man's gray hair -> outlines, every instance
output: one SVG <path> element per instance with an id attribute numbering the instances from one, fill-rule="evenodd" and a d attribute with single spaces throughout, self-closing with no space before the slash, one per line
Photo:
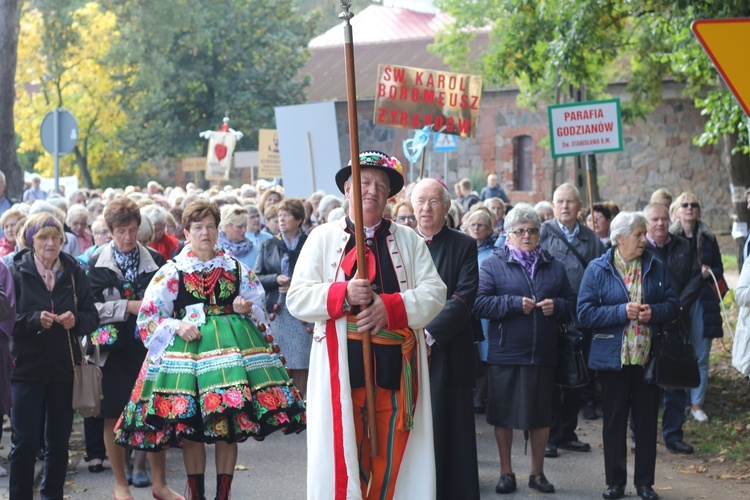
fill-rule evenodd
<path id="1" fill-rule="evenodd" d="M 411 194 L 411 202 L 414 206 L 415 196 L 414 194 L 418 186 L 428 181 L 434 182 L 441 185 L 441 192 L 443 197 L 442 202 L 444 206 L 448 209 L 451 203 L 451 198 L 449 190 L 441 183 L 434 179 L 423 179 L 416 184 L 412 189 Z"/>
<path id="2" fill-rule="evenodd" d="M 527 203 L 518 203 L 509 211 L 505 218 L 504 227 L 507 232 L 512 232 L 515 228 L 516 225 L 532 222 L 537 229 L 541 228 L 541 220 L 539 216 L 535 211 L 533 206 Z"/>
<path id="3" fill-rule="evenodd" d="M 576 186 L 569 182 L 567 182 L 562 184 L 556 188 L 553 194 L 553 201 L 556 194 L 560 191 L 564 190 L 573 192 L 575 197 L 576 201 L 580 202 L 581 200 L 580 196 L 580 192 Z"/>
<path id="4" fill-rule="evenodd" d="M 621 211 L 612 221 L 610 227 L 610 238 L 613 247 L 617 245 L 617 238 L 624 238 L 628 236 L 639 226 L 647 227 L 648 223 L 647 219 L 643 212 L 631 212 Z"/>

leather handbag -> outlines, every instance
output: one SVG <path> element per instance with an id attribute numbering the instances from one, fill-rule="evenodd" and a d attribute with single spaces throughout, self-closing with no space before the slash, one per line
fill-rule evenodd
<path id="1" fill-rule="evenodd" d="M 684 330 L 684 326 L 681 320 L 677 331 L 670 333 L 666 332 L 660 332 L 652 338 L 652 346 L 649 359 L 644 368 L 644 382 L 653 385 L 658 385 L 664 388 L 677 389 L 690 389 L 698 387 L 700 383 L 700 377 L 697 359 L 694 349 Z"/>
<path id="2" fill-rule="evenodd" d="M 571 388 L 581 387 L 589 383 L 589 375 L 583 350 L 583 335 L 580 331 L 576 329 L 573 322 L 569 321 L 561 325 L 558 346 L 558 362 L 555 374 L 554 383 L 562 387 Z"/>
<path id="3" fill-rule="evenodd" d="M 99 345 L 95 345 L 94 350 L 94 364 L 75 365 L 71 345 L 71 360 L 73 361 L 74 377 L 72 401 L 72 409 L 80 414 L 85 418 L 94 417 L 100 415 L 101 400 L 103 399 L 102 386 L 102 373 L 99 366 L 100 356 L 100 349 Z M 73 340 L 80 346 L 80 342 L 73 338 L 70 339 Z"/>
<path id="4" fill-rule="evenodd" d="M 72 409 L 80 414 L 85 418 L 95 417 L 100 414 L 101 401 L 103 397 L 102 388 L 102 373 L 99 365 L 100 361 L 100 348 L 98 344 L 94 346 L 94 364 L 85 364 L 85 353 L 81 342 L 67 330 L 71 360 L 74 374 L 72 397 Z M 72 344 L 75 343 L 79 347 L 83 364 L 79 365 L 75 363 Z M 74 306 L 77 310 L 78 303 L 74 276 L 72 276 Z"/>

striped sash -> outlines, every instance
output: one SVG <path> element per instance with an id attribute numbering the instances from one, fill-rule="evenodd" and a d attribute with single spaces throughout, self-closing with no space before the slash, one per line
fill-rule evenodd
<path id="1" fill-rule="evenodd" d="M 379 332 L 371 334 L 372 343 L 380 345 L 400 345 L 402 356 L 402 369 L 399 394 L 399 414 L 397 418 L 397 428 L 401 430 L 411 430 L 413 426 L 413 420 L 418 391 L 417 364 L 417 340 L 413 331 L 407 328 L 392 330 L 381 329 Z M 362 341 L 362 335 L 357 331 L 356 316 L 350 314 L 347 318 L 347 339 Z"/>

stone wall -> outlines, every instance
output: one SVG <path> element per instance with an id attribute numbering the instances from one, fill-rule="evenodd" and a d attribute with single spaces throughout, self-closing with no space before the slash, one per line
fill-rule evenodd
<path id="1" fill-rule="evenodd" d="M 666 186 L 675 196 L 686 190 L 694 191 L 703 205 L 703 219 L 717 232 L 727 231 L 731 224 L 730 214 L 732 210 L 727 172 L 720 159 L 721 146 L 698 148 L 692 144 L 692 139 L 703 131 L 704 120 L 690 100 L 680 97 L 680 88 L 674 83 L 665 87 L 664 100 L 647 119 L 623 127 L 623 151 L 597 155 L 598 185 L 601 200 L 613 199 L 625 210 L 642 209 L 655 189 Z M 450 187 L 462 177 L 483 180 L 476 188 L 482 187 L 487 173 L 496 172 L 513 202 L 527 201 L 532 202 L 550 198 L 552 191 L 551 175 L 553 160 L 550 153 L 547 109 L 543 104 L 534 109 L 521 109 L 516 104 L 517 92 L 513 90 L 485 91 L 482 97 L 477 138 L 457 138 L 457 151 L 448 154 L 448 176 L 444 175 L 445 153 L 433 153 L 431 143 L 427 148 L 425 158 L 425 176 L 444 178 Z M 404 163 L 407 181 L 418 178 L 419 164 L 410 170 L 403 155 L 403 141 L 414 136 L 413 130 L 373 125 L 374 101 L 358 102 L 360 149 L 376 149 L 398 156 Z M 533 191 L 513 191 L 514 165 L 513 138 L 526 134 L 533 140 L 532 161 Z M 349 138 L 346 102 L 338 102 L 336 108 L 342 166 L 349 160 Z M 561 158 L 561 172 L 558 176 L 558 184 L 565 181 L 575 182 L 574 158 Z M 621 86 L 612 86 L 609 90 L 614 97 L 625 99 Z"/>

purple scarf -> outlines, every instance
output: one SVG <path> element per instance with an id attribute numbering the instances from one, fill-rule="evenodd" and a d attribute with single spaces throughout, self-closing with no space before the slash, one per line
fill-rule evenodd
<path id="1" fill-rule="evenodd" d="M 536 249 L 530 252 L 523 251 L 517 248 L 510 242 L 510 238 L 505 240 L 505 245 L 513 258 L 520 263 L 529 276 L 533 279 L 541 254 L 541 248 L 538 244 Z"/>

